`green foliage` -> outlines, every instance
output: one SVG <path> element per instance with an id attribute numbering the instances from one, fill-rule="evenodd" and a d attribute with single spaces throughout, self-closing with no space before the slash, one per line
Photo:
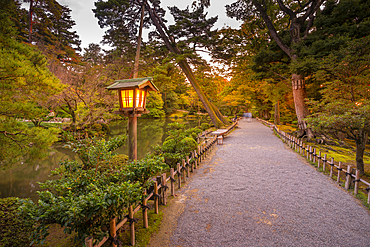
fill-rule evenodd
<path id="1" fill-rule="evenodd" d="M 52 144 L 58 140 L 58 134 L 60 130 L 56 128 L 50 128 L 46 129 L 39 127 L 30 128 L 24 123 L 17 121 L 12 118 L 5 118 L 0 121 L 0 147 L 2 151 L 0 154 L 0 166 L 7 166 L 19 161 L 31 162 L 30 161 L 46 157 L 48 155 L 47 150 Z"/>
<path id="2" fill-rule="evenodd" d="M 160 118 L 165 117 L 165 112 L 163 109 L 163 105 L 164 103 L 162 99 L 161 94 L 153 92 L 147 96 L 147 100 L 146 107 L 150 112 L 149 114 L 144 114 L 143 117 L 146 118 Z"/>
<path id="3" fill-rule="evenodd" d="M 164 159 L 163 158 L 158 156 L 150 155 L 141 160 L 131 161 L 127 163 L 123 169 L 123 171 L 125 175 L 127 180 L 131 181 L 135 181 L 139 182 L 142 187 L 147 188 L 152 185 L 150 180 L 149 179 L 162 171 L 167 168 L 168 168 L 167 164 L 164 163 Z"/>
<path id="4" fill-rule="evenodd" d="M 370 82 L 369 78 L 370 72 L 369 66 L 370 58 L 370 34 L 369 36 L 349 42 L 337 52 L 334 52 L 322 61 L 321 69 L 315 75 L 316 79 L 321 82 L 322 88 L 322 100 L 319 102 L 312 100 L 311 102 L 313 114 L 306 120 L 315 131 L 330 131 L 343 132 L 356 141 L 356 159 L 357 167 L 362 173 L 364 172 L 363 155 L 368 134 L 370 130 Z"/>
<path id="5" fill-rule="evenodd" d="M 202 130 L 204 131 L 210 128 L 210 125 L 207 123 L 202 123 L 201 126 Z"/>
<path id="6" fill-rule="evenodd" d="M 11 8 L 0 3 L 3 7 L 0 11 L 0 23 L 7 24 L 6 28 L 1 25 L 4 32 L 0 32 L 0 84 L 1 90 L 0 113 L 0 145 L 3 150 L 0 155 L 0 165 L 7 165 L 21 160 L 22 155 L 25 160 L 44 157 L 46 149 L 54 142 L 57 141 L 58 130 L 53 128 L 46 129 L 38 128 L 29 129 L 25 124 L 17 121 L 17 119 L 26 119 L 31 120 L 36 126 L 40 126 L 40 122 L 45 119 L 48 113 L 47 102 L 50 96 L 61 91 L 63 87 L 54 75 L 51 74 L 46 65 L 46 58 L 31 45 L 27 45 L 16 40 L 18 32 L 15 28 L 14 19 L 10 19 L 10 13 L 7 13 Z M 9 4 L 13 1 L 5 1 Z"/>
<path id="7" fill-rule="evenodd" d="M 123 145 L 126 142 L 127 136 L 123 135 L 118 136 L 108 140 L 96 138 L 96 137 L 92 138 L 88 138 L 76 141 L 73 139 L 76 139 L 72 136 L 69 137 L 70 141 L 64 146 L 72 149 L 72 151 L 76 152 L 86 168 L 89 169 L 94 167 L 98 168 L 100 165 L 105 163 L 111 159 L 115 155 L 112 151 Z"/>
<path id="8" fill-rule="evenodd" d="M 202 131 L 198 128 L 194 128 L 186 129 L 185 124 L 176 123 L 172 123 L 168 125 L 169 131 L 167 132 L 168 136 L 165 141 L 161 147 L 156 147 L 157 154 L 161 154 L 164 158 L 167 164 L 168 164 L 172 167 L 176 167 L 177 163 L 181 163 L 182 159 L 184 159 L 193 151 L 197 149 L 197 144 L 196 140 L 197 136 Z"/>
<path id="9" fill-rule="evenodd" d="M 49 180 L 44 183 L 40 183 L 40 187 L 47 191 L 38 192 L 40 198 L 37 204 L 30 201 L 23 201 L 21 208 L 22 214 L 25 219 L 37 221 L 36 228 L 32 234 L 33 243 L 42 243 L 48 234 L 49 224 L 56 223 L 64 227 L 64 232 L 70 234 L 74 231 L 77 235 L 76 240 L 81 244 L 87 236 L 92 236 L 97 240 L 101 240 L 104 236 L 108 236 L 109 222 L 112 217 L 116 217 L 119 222 L 127 213 L 126 208 L 142 201 L 143 188 L 150 187 L 149 178 L 162 171 L 166 166 L 163 162 L 163 158 L 157 157 L 148 157 L 139 161 L 127 162 L 127 156 L 114 155 L 112 152 L 124 143 L 125 138 L 119 137 L 107 141 L 94 138 L 89 140 L 70 142 L 69 146 L 81 157 L 82 163 L 75 161 L 65 161 L 51 173 L 58 179 Z"/>
<path id="10" fill-rule="evenodd" d="M 314 102 L 312 106 L 315 113 L 309 120 L 313 128 L 318 130 L 323 129 L 334 129 L 340 131 L 347 131 L 352 137 L 355 130 L 363 129 L 370 131 L 368 124 L 370 120 L 369 109 L 370 97 L 369 88 L 370 82 L 369 77 L 370 71 L 368 66 L 370 59 L 370 35 L 363 38 L 349 42 L 347 46 L 332 54 L 323 60 L 321 68 L 315 75 L 316 79 L 322 83 L 322 100 L 319 102 Z"/>
<path id="11" fill-rule="evenodd" d="M 216 31 L 211 31 L 212 28 L 217 21 L 218 17 L 212 17 L 207 19 L 207 12 L 205 12 L 205 5 L 194 2 L 189 10 L 189 5 L 186 9 L 182 10 L 175 6 L 169 8 L 169 9 L 175 21 L 174 25 L 169 26 L 169 31 L 172 36 L 178 40 L 182 40 L 177 44 L 181 49 L 183 54 L 176 56 L 176 61 L 179 62 L 187 58 L 187 57 L 193 59 L 197 57 L 195 50 L 201 48 L 208 47 L 212 41 L 212 37 L 216 35 Z"/>
<path id="12" fill-rule="evenodd" d="M 18 198 L 8 197 L 10 198 L 1 198 L 0 201 L 0 244 L 2 247 L 25 246 L 29 246 L 31 241 L 29 239 L 30 233 L 33 229 L 33 221 L 25 221 L 19 217 L 19 213 L 18 206 L 19 208 Z"/>

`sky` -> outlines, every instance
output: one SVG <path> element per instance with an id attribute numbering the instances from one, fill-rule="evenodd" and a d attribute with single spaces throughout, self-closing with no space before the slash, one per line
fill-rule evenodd
<path id="1" fill-rule="evenodd" d="M 81 48 L 86 48 L 91 43 L 100 43 L 104 34 L 104 30 L 101 29 L 98 24 L 98 20 L 94 17 L 94 13 L 92 11 L 95 7 L 94 2 L 98 0 L 57 0 L 62 5 L 66 5 L 72 10 L 71 14 L 76 23 L 73 30 L 77 31 L 81 41 Z M 225 5 L 230 4 L 237 0 L 211 0 L 211 6 L 208 10 L 208 17 L 212 17 L 218 15 L 219 19 L 215 25 L 216 28 L 220 28 L 226 25 L 235 28 L 239 27 L 240 24 L 236 20 L 228 18 L 226 15 Z M 194 0 L 161 0 L 161 5 L 166 11 L 166 19 L 170 22 L 167 24 L 172 24 L 173 22 L 172 16 L 169 13 L 167 6 L 172 6 L 176 5 L 178 8 L 182 9 L 186 8 L 187 5 L 191 5 Z M 110 49 L 106 46 L 103 46 L 104 49 Z M 146 39 L 145 36 L 142 38 Z"/>

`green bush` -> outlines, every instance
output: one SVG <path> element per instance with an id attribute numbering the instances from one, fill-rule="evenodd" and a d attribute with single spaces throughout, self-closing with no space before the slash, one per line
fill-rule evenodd
<path id="1" fill-rule="evenodd" d="M 194 139 L 195 138 L 190 137 L 186 137 L 180 141 L 180 149 L 182 153 L 188 154 L 193 151 L 197 149 L 198 144 L 197 143 Z"/>
<path id="2" fill-rule="evenodd" d="M 210 125 L 207 123 L 202 123 L 201 126 L 202 130 L 204 131 L 210 128 Z"/>
<path id="3" fill-rule="evenodd" d="M 167 132 L 168 136 L 160 148 L 158 145 L 156 148 L 156 155 L 163 155 L 167 164 L 174 168 L 179 163 L 188 156 L 190 152 L 197 149 L 197 144 L 196 139 L 198 134 L 203 131 L 198 128 L 194 128 L 186 129 L 186 125 L 177 123 L 173 123 L 169 125 L 169 131 Z"/>
<path id="4" fill-rule="evenodd" d="M 92 129 L 96 131 L 102 131 L 102 125 L 97 123 L 95 123 L 91 126 L 91 130 Z"/>
<path id="5" fill-rule="evenodd" d="M 0 246 L 4 247 L 23 246 L 29 246 L 31 242 L 29 238 L 31 233 L 33 229 L 33 222 L 27 221 L 18 216 L 18 198 L 10 197 L 6 198 L 0 199 Z"/>
<path id="6" fill-rule="evenodd" d="M 109 132 L 110 134 L 110 128 L 108 124 L 104 123 L 101 124 L 102 128 L 102 132 L 103 131 L 108 134 Z"/>
<path id="7" fill-rule="evenodd" d="M 82 245 L 85 238 L 92 235 L 94 239 L 100 240 L 108 234 L 106 227 L 112 217 L 116 217 L 119 222 L 127 213 L 126 208 L 131 205 L 135 205 L 141 202 L 143 190 L 151 185 L 150 178 L 159 174 L 168 167 L 164 162 L 163 157 L 147 157 L 141 160 L 127 162 L 127 156 L 114 154 L 113 151 L 124 144 L 125 136 L 121 136 L 107 140 L 95 138 L 69 142 L 68 146 L 79 155 L 81 161 L 64 161 L 51 173 L 58 178 L 39 184 L 44 191 L 38 192 L 39 196 L 38 204 L 28 200 L 22 200 L 20 210 L 25 217 L 38 223 L 31 234 L 32 244 L 43 244 L 47 235 L 50 224 L 55 223 L 63 227 L 66 234 L 76 233 L 75 240 Z M 12 245 L 16 246 L 27 246 L 25 245 Z"/>

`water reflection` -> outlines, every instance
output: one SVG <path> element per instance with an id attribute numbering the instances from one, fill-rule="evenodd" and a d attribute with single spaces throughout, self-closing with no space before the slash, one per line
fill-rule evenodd
<path id="1" fill-rule="evenodd" d="M 0 171 L 0 197 L 6 197 L 15 196 L 23 198 L 31 197 L 34 201 L 37 197 L 36 191 L 40 190 L 39 186 L 37 182 L 47 180 L 49 175 L 51 171 L 59 165 L 59 162 L 68 159 L 74 160 L 78 157 L 71 150 L 60 147 L 54 147 L 50 152 L 48 159 L 36 162 L 33 164 L 24 164 L 17 166 L 10 170 Z"/>
<path id="2" fill-rule="evenodd" d="M 14 196 L 22 198 L 26 198 L 30 197 L 34 200 L 37 200 L 37 196 L 36 191 L 40 190 L 39 186 L 37 182 L 45 182 L 49 177 L 50 171 L 57 167 L 61 161 L 68 159 L 74 160 L 78 158 L 75 153 L 68 149 L 60 147 L 54 147 L 50 152 L 49 156 L 47 159 L 29 164 L 24 164 L 10 170 L 0 171 L 0 198 Z M 152 152 L 152 145 L 162 144 L 166 137 L 167 125 L 172 122 L 181 122 L 192 128 L 200 124 L 198 120 L 189 121 L 182 119 L 148 119 L 138 118 L 138 159 L 143 158 L 147 152 Z M 110 124 L 111 131 L 110 136 L 116 136 L 122 134 L 127 134 L 127 121 L 121 121 Z M 126 144 L 115 152 L 128 154 L 128 148 Z"/>

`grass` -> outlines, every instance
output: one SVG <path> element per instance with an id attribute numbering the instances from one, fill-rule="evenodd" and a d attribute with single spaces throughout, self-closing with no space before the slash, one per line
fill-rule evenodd
<path id="1" fill-rule="evenodd" d="M 370 210 L 370 204 L 367 203 L 367 195 L 361 191 L 360 190 L 356 196 L 356 198 L 360 200 L 364 206 Z"/>
<path id="2" fill-rule="evenodd" d="M 146 247 L 149 242 L 153 233 L 157 232 L 160 226 L 161 222 L 163 218 L 163 212 L 159 210 L 159 214 L 155 214 L 154 210 L 149 210 L 148 213 L 148 223 L 149 227 L 147 228 L 143 228 L 142 215 L 141 211 L 140 211 L 136 214 L 136 218 L 137 216 L 139 220 L 135 225 L 135 239 L 136 241 L 135 246 L 140 247 Z M 122 246 L 125 247 L 131 246 L 130 241 L 130 234 L 129 225 L 125 223 L 125 228 L 119 234 L 119 238 L 122 242 Z M 110 246 L 105 244 L 104 246 Z"/>

